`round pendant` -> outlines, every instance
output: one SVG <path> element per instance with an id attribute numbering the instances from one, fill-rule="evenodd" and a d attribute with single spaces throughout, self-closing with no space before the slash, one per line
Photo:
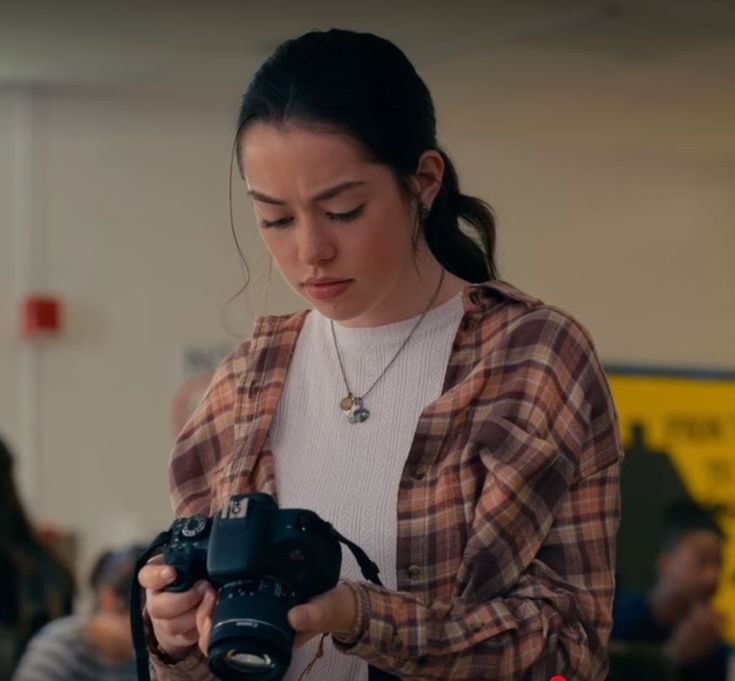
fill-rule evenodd
<path id="1" fill-rule="evenodd" d="M 367 420 L 371 413 L 363 406 L 362 399 L 352 397 L 352 404 L 349 410 L 346 414 L 348 421 L 353 424 L 357 423 L 361 423 Z"/>
<path id="2" fill-rule="evenodd" d="M 348 416 L 348 421 L 353 424 L 365 422 L 369 418 L 370 414 L 369 410 L 363 407 L 358 407 L 351 410 Z"/>
<path id="3" fill-rule="evenodd" d="M 350 411 L 352 407 L 354 402 L 352 394 L 350 393 L 340 401 L 340 409 L 344 412 Z"/>

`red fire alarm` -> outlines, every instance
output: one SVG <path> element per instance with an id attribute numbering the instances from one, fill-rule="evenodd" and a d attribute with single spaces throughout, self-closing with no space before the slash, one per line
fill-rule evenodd
<path id="1" fill-rule="evenodd" d="M 59 299 L 51 296 L 29 295 L 22 302 L 22 334 L 26 337 L 31 337 L 39 335 L 57 335 L 61 330 L 61 303 Z"/>

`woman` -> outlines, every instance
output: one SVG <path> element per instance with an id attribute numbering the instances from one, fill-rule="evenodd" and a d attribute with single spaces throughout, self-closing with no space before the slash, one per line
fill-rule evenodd
<path id="1" fill-rule="evenodd" d="M 615 531 L 618 519 L 618 470 L 621 453 L 612 405 L 600 365 L 586 332 L 569 316 L 495 279 L 493 217 L 485 203 L 460 193 L 454 167 L 436 142 L 433 105 L 427 88 L 399 48 L 376 36 L 334 30 L 310 33 L 282 44 L 256 74 L 242 100 L 236 139 L 237 158 L 267 249 L 286 280 L 314 310 L 257 320 L 252 337 L 226 359 L 176 445 L 169 475 L 177 515 L 217 511 L 231 494 L 261 491 L 276 495 L 281 506 L 312 508 L 378 562 L 386 586 L 367 584 L 347 559 L 338 587 L 289 612 L 298 647 L 287 677 L 295 680 L 313 655 L 318 634 L 331 634 L 324 658 L 313 668 L 314 679 L 367 679 L 367 663 L 399 678 L 452 679 L 602 679 L 606 673 Z M 215 593 L 204 581 L 183 595 L 161 591 L 174 577 L 172 569 L 150 564 L 139 573 L 146 590 L 154 670 L 160 679 L 206 678 L 205 661 L 196 644 L 206 650 Z"/>
<path id="2" fill-rule="evenodd" d="M 0 681 L 4 681 L 9 678 L 17 661 L 31 637 L 46 623 L 71 611 L 74 588 L 72 575 L 65 564 L 45 544 L 36 534 L 22 506 L 13 474 L 14 459 L 9 449 L 0 438 Z"/>

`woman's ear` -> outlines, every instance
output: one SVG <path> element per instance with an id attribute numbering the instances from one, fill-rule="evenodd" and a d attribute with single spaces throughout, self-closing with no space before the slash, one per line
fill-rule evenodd
<path id="1" fill-rule="evenodd" d="M 424 152 L 419 158 L 416 172 L 414 176 L 414 180 L 418 199 L 430 209 L 441 187 L 445 166 L 443 158 L 439 151 L 432 149 Z"/>

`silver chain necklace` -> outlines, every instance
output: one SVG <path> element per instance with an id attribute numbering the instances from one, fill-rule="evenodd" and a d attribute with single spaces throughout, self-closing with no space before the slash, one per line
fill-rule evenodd
<path id="1" fill-rule="evenodd" d="M 353 424 L 365 422 L 370 417 L 370 412 L 364 405 L 364 400 L 392 366 L 434 304 L 438 296 L 444 280 L 445 270 L 442 269 L 438 285 L 427 307 L 420 316 L 399 348 L 390 361 L 368 389 L 360 396 L 354 395 L 349 385 L 339 348 L 334 328 L 334 322 L 330 319 L 330 327 L 335 348 L 347 395 L 341 399 L 339 406 L 349 423 Z"/>

